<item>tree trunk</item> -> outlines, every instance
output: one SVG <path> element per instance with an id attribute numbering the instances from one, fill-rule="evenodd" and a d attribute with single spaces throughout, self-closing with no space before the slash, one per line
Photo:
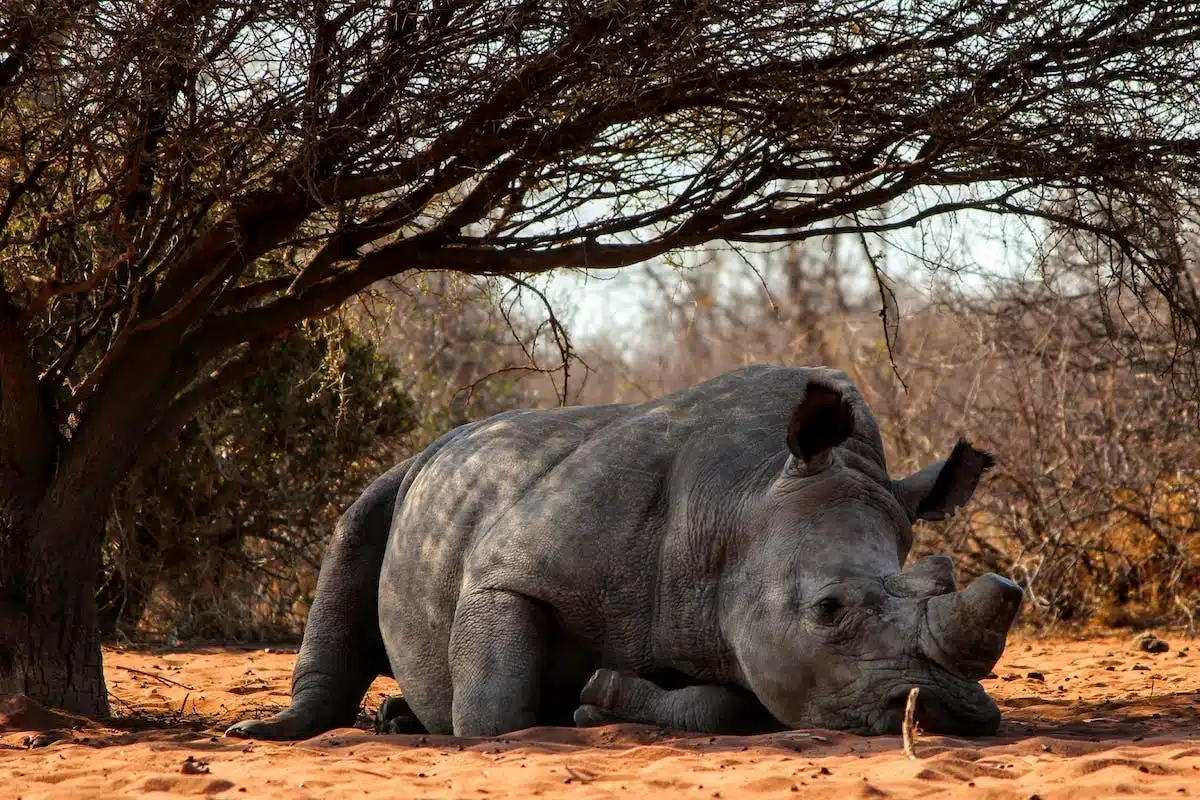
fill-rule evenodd
<path id="1" fill-rule="evenodd" d="M 102 664 L 94 582 L 99 571 L 100 543 L 96 528 L 68 531 L 46 531 L 35 523 L 30 526 L 7 526 L 0 533 L 6 557 L 0 564 L 0 586 L 5 587 L 4 599 L 0 601 L 0 694 L 24 694 L 42 704 L 95 718 L 108 717 L 109 708 Z M 74 546 L 47 551 L 36 546 L 49 532 L 53 541 L 71 541 Z"/>

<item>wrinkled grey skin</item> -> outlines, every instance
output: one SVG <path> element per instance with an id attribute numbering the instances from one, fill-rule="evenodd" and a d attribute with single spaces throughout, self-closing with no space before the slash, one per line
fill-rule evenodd
<path id="1" fill-rule="evenodd" d="M 367 686 L 378 674 L 393 674 L 405 692 L 380 709 L 380 730 L 487 736 L 544 724 L 594 725 L 623 720 L 703 732 L 759 732 L 798 727 L 824 727 L 876 735 L 899 730 L 907 690 L 920 686 L 918 716 L 925 730 L 969 735 L 994 733 L 1000 713 L 978 682 L 998 659 L 1022 596 L 1017 586 L 996 575 L 984 575 L 959 592 L 948 557 L 928 557 L 902 570 L 917 519 L 940 520 L 968 501 L 991 458 L 961 441 L 950 458 L 899 481 L 888 478 L 877 424 L 858 391 L 841 371 L 753 366 L 644 404 L 510 412 L 460 427 L 376 481 L 345 514 L 328 549 L 293 679 L 293 705 L 271 719 L 237 723 L 229 735 L 296 740 L 353 722 Z"/>

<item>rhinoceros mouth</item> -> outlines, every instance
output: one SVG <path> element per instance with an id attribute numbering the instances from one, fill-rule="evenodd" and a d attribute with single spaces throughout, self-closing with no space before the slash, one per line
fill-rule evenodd
<path id="1" fill-rule="evenodd" d="M 798 728 L 817 727 L 836 729 L 867 736 L 900 734 L 910 689 L 918 688 L 916 718 L 921 730 L 927 733 L 970 737 L 995 735 L 1001 722 L 1000 709 L 980 684 L 944 671 L 935 664 L 918 662 L 909 670 L 886 677 L 877 674 L 875 680 L 840 696 L 849 702 L 820 703 L 809 708 L 803 719 L 794 721 L 790 726 Z"/>
<path id="2" fill-rule="evenodd" d="M 914 685 L 918 690 L 916 713 L 916 720 L 921 729 L 928 733 L 971 737 L 995 735 L 1002 719 L 999 709 L 979 684 L 950 689 L 941 685 Z M 882 713 L 872 727 L 875 734 L 900 734 L 911 686 L 895 691 L 886 702 Z"/>

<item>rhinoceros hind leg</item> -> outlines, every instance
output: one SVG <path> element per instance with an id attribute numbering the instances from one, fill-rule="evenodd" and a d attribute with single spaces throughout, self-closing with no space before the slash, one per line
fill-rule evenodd
<path id="1" fill-rule="evenodd" d="M 398 492 L 412 462 L 410 458 L 374 481 L 340 518 L 320 569 L 316 593 L 293 672 L 291 707 L 269 719 L 240 721 L 225 732 L 233 737 L 290 740 L 309 738 L 332 728 L 354 726 L 363 696 L 374 679 L 381 674 L 392 674 L 380 631 L 378 605 L 379 578 Z"/>
<path id="2" fill-rule="evenodd" d="M 664 728 L 711 734 L 752 734 L 776 731 L 782 728 L 751 693 L 737 687 L 717 685 L 695 685 L 669 691 L 640 676 L 600 668 L 588 681 L 580 695 L 580 705 L 575 714 L 576 725 L 583 727 L 608 724 L 619 721 L 655 725 Z"/>
<path id="3" fill-rule="evenodd" d="M 551 629 L 549 613 L 540 603 L 517 593 L 492 589 L 472 593 L 460 599 L 452 627 L 449 652 L 453 689 L 452 711 L 453 733 L 459 736 L 493 736 L 541 724 L 541 688 Z"/>
<path id="4" fill-rule="evenodd" d="M 377 734 L 423 734 L 428 732 L 414 714 L 406 699 L 402 696 L 392 696 L 384 699 L 379 708 L 376 717 L 375 730 Z"/>

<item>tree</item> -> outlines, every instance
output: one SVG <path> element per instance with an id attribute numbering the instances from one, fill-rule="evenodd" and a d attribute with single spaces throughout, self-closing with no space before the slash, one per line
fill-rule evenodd
<path id="1" fill-rule="evenodd" d="M 89 715 L 107 712 L 94 603 L 106 507 L 123 476 L 169 450 L 196 411 L 253 372 L 256 360 L 297 321 L 326 314 L 377 280 L 420 269 L 516 276 L 562 268 L 618 268 L 701 243 L 784 241 L 850 228 L 886 230 L 965 208 L 1029 215 L 1095 231 L 1113 250 L 1118 279 L 1166 296 L 1181 330 L 1194 338 L 1200 307 L 1174 242 L 1176 212 L 1196 188 L 1200 8 L 1182 0 L 922 1 L 569 0 L 160 0 L 3 0 L 0 16 L 0 249 L 0 688 Z"/>

